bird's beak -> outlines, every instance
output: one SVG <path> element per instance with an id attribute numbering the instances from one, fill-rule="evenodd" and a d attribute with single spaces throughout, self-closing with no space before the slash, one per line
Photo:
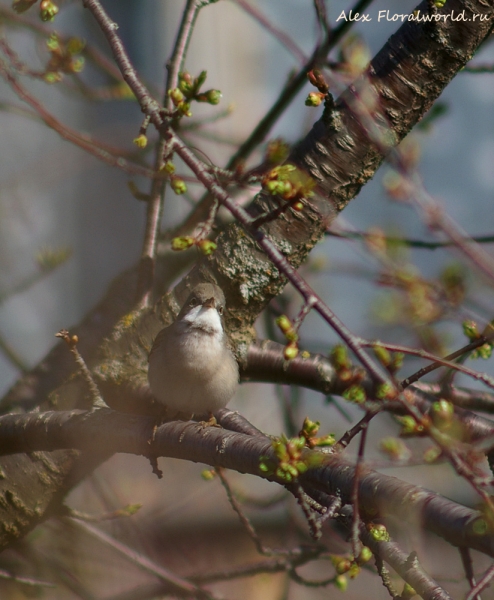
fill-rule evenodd
<path id="1" fill-rule="evenodd" d="M 211 297 L 204 302 L 203 305 L 206 308 L 215 308 L 216 306 L 216 302 L 214 297 Z"/>

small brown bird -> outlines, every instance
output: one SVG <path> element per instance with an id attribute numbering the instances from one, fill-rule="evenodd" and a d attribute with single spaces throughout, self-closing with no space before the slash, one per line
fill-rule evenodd
<path id="1" fill-rule="evenodd" d="M 225 305 L 225 298 L 221 289 L 213 284 L 203 283 L 196 286 L 187 299 L 174 323 L 160 331 L 155 340 L 149 356 L 148 380 L 152 393 L 159 402 L 164 405 L 169 413 L 200 414 L 211 413 L 227 405 L 237 389 L 239 377 L 238 365 L 230 348 L 224 331 L 223 316 Z"/>

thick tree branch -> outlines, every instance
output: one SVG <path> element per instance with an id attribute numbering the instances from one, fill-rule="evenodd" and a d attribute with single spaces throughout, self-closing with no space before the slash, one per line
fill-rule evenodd
<path id="1" fill-rule="evenodd" d="M 199 423 L 177 421 L 164 424 L 156 430 L 154 440 L 150 443 L 155 422 L 152 418 L 128 415 L 107 409 L 94 411 L 51 412 L 25 415 L 7 415 L 0 418 L 1 441 L 0 454 L 70 449 L 106 455 L 116 452 L 121 452 L 147 456 L 164 456 L 198 462 L 264 477 L 284 485 L 284 481 L 262 473 L 259 468 L 261 456 L 277 464 L 270 438 L 260 435 L 253 436 L 213 427 L 205 427 Z M 494 536 L 489 532 L 479 533 L 478 525 L 482 520 L 479 513 L 448 500 L 434 493 L 371 470 L 362 465 L 359 477 L 359 495 L 363 509 L 362 519 L 371 513 L 373 519 L 390 517 L 412 523 L 421 522 L 426 529 L 437 534 L 453 545 L 469 547 L 494 557 Z M 351 503 L 355 471 L 355 467 L 339 454 L 317 454 L 322 465 L 310 468 L 300 479 L 302 486 L 314 487 L 325 494 L 340 496 L 344 503 Z M 312 450 L 306 450 L 303 456 L 304 460 L 317 453 Z"/>

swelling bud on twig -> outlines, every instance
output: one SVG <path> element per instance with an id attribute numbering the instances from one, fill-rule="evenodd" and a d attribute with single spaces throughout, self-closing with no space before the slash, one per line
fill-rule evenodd
<path id="1" fill-rule="evenodd" d="M 343 591 L 343 592 L 347 590 L 348 586 L 348 580 L 346 576 L 344 575 L 338 575 L 335 579 L 335 586 L 338 590 Z"/>
<path id="2" fill-rule="evenodd" d="M 430 411 L 430 415 L 432 422 L 439 430 L 443 431 L 451 426 L 454 416 L 454 407 L 452 403 L 445 399 L 441 399 L 437 401 L 432 403 Z"/>
<path id="3" fill-rule="evenodd" d="M 327 94 L 329 90 L 329 86 L 326 81 L 323 74 L 319 69 L 313 69 L 307 73 L 307 77 L 310 83 L 315 87 L 323 94 Z"/>
<path id="4" fill-rule="evenodd" d="M 363 404 L 366 400 L 366 395 L 365 391 L 363 387 L 359 385 L 353 385 L 346 389 L 343 393 L 343 398 L 349 401 L 358 404 Z"/>
<path id="5" fill-rule="evenodd" d="M 359 555 L 356 560 L 356 562 L 360 565 L 362 565 L 369 561 L 373 556 L 372 551 L 367 546 L 363 546 Z"/>
<path id="6" fill-rule="evenodd" d="M 215 251 L 217 247 L 216 243 L 210 240 L 205 239 L 197 242 L 196 244 L 199 249 L 205 256 L 209 256 L 210 255 Z"/>
<path id="7" fill-rule="evenodd" d="M 416 421 L 412 415 L 406 415 L 401 417 L 397 415 L 396 419 L 401 425 L 400 435 L 409 437 L 416 435 L 422 435 L 424 431 L 424 426 Z"/>
<path id="8" fill-rule="evenodd" d="M 181 251 L 190 248 L 194 243 L 194 239 L 189 236 L 183 236 L 181 237 L 176 237 L 172 239 L 171 246 L 172 250 L 177 251 Z"/>
<path id="9" fill-rule="evenodd" d="M 299 433 L 299 436 L 303 437 L 306 441 L 307 446 L 311 448 L 318 447 L 328 447 L 335 445 L 336 440 L 333 434 L 322 437 L 316 437 L 320 427 L 320 423 L 317 421 L 313 422 L 307 416 L 304 421 L 302 429 Z"/>
<path id="10" fill-rule="evenodd" d="M 41 20 L 45 22 L 49 21 L 53 21 L 54 17 L 59 11 L 59 7 L 50 0 L 42 0 L 40 7 L 40 16 Z"/>
<path id="11" fill-rule="evenodd" d="M 380 541 L 387 542 L 391 540 L 390 536 L 384 524 L 370 524 L 367 526 L 370 534 L 375 541 L 382 542 Z"/>
<path id="12" fill-rule="evenodd" d="M 305 101 L 305 105 L 309 107 L 318 107 L 323 101 L 325 97 L 325 94 L 318 92 L 310 92 L 307 97 Z"/>
<path id="13" fill-rule="evenodd" d="M 396 461 L 408 459 L 410 455 L 410 452 L 406 445 L 403 441 L 398 438 L 389 436 L 382 439 L 379 443 L 379 450 L 383 453 L 387 455 L 391 460 L 396 460 Z"/>
<path id="14" fill-rule="evenodd" d="M 289 342 L 294 342 L 298 341 L 298 335 L 295 330 L 290 320 L 286 315 L 281 315 L 276 319 L 276 323 L 281 331 Z"/>
<path id="15" fill-rule="evenodd" d="M 260 464 L 259 468 L 261 472 L 269 475 L 273 474 L 281 480 L 290 483 L 295 480 L 312 466 L 316 466 L 322 462 L 323 457 L 315 453 L 305 458 L 302 455 L 305 445 L 305 438 L 301 437 L 288 439 L 284 434 L 280 437 L 272 442 L 272 447 L 277 460 L 277 465 L 272 465 L 270 461 L 264 456 L 260 457 Z"/>
<path id="16" fill-rule="evenodd" d="M 55 72 L 46 72 L 43 76 L 43 78 L 45 82 L 50 84 L 57 83 L 61 81 L 63 77 L 61 73 Z"/>
<path id="17" fill-rule="evenodd" d="M 192 76 L 186 71 L 179 73 L 179 79 L 178 83 L 179 89 L 185 96 L 190 97 L 191 93 L 193 92 L 194 84 Z M 200 79 L 203 83 L 205 81 L 205 77 L 206 71 L 202 71 L 196 81 Z"/>
<path id="18" fill-rule="evenodd" d="M 213 469 L 206 469 L 201 472 L 201 476 L 205 481 L 209 481 L 213 480 L 216 476 L 216 471 Z"/>
<path id="19" fill-rule="evenodd" d="M 208 103 L 212 105 L 219 105 L 222 95 L 221 91 L 212 89 L 202 93 L 198 94 L 193 98 L 198 102 L 204 102 Z"/>
<path id="20" fill-rule="evenodd" d="M 185 99 L 185 98 L 181 90 L 177 88 L 176 88 L 169 90 L 168 94 L 172 101 L 175 106 L 179 106 Z"/>
<path id="21" fill-rule="evenodd" d="M 187 190 L 187 187 L 185 183 L 181 178 L 177 177 L 172 177 L 170 180 L 170 185 L 174 192 L 178 195 L 184 194 Z"/>
<path id="22" fill-rule="evenodd" d="M 295 359 L 298 355 L 299 351 L 298 346 L 296 342 L 290 342 L 290 343 L 286 345 L 283 352 L 285 360 L 289 361 Z"/>
<path id="23" fill-rule="evenodd" d="M 141 134 L 138 137 L 134 138 L 133 142 L 138 148 L 142 149 L 146 148 L 148 141 L 147 135 Z"/>
<path id="24" fill-rule="evenodd" d="M 418 596 L 417 592 L 415 590 L 410 584 L 406 583 L 405 582 L 402 593 L 400 597 L 403 600 L 410 600 L 416 596 Z"/>
<path id="25" fill-rule="evenodd" d="M 173 175 L 174 174 L 176 169 L 174 164 L 170 161 L 167 161 L 160 169 L 160 171 L 165 172 L 171 175 Z"/>

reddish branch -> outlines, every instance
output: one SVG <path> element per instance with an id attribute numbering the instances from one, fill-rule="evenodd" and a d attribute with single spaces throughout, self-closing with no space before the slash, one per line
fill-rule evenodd
<path id="1" fill-rule="evenodd" d="M 162 179 L 163 175 L 158 173 L 147 167 L 135 163 L 124 157 L 125 151 L 102 143 L 95 140 L 90 136 L 82 134 L 70 128 L 63 124 L 57 119 L 23 87 L 10 71 L 0 61 L 0 76 L 8 83 L 19 99 L 28 104 L 32 107 L 36 114 L 47 126 L 55 131 L 64 139 L 68 141 L 111 166 L 119 168 L 133 175 L 139 175 L 148 178 L 155 178 Z"/>

